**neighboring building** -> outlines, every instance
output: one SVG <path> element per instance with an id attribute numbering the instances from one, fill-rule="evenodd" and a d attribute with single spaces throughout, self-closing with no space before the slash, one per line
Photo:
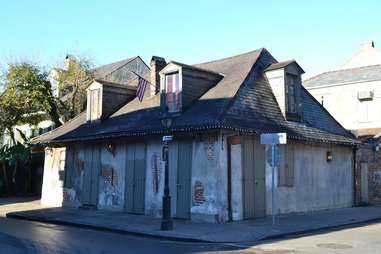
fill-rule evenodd
<path id="1" fill-rule="evenodd" d="M 356 136 L 371 136 L 381 132 L 381 52 L 374 48 L 374 43 L 371 41 L 361 45 L 361 49 L 346 63 L 338 70 L 331 71 L 320 74 L 304 81 L 303 84 L 307 89 L 346 129 L 351 130 Z"/>
<path id="2" fill-rule="evenodd" d="M 303 82 L 304 85 L 313 96 L 346 128 L 366 142 L 358 146 L 356 160 L 356 204 L 381 204 L 381 158 L 380 145 L 381 123 L 381 51 L 375 48 L 373 41 L 362 44 L 358 52 L 338 70 L 322 73 Z"/>
<path id="3" fill-rule="evenodd" d="M 137 77 L 135 73 L 142 76 L 146 76 L 149 71 L 149 67 L 144 63 L 140 57 L 132 57 L 127 59 L 115 62 L 97 67 L 91 70 L 93 73 L 95 79 L 104 80 L 112 82 L 117 82 L 123 84 L 130 83 L 128 84 L 137 86 Z M 19 132 L 15 130 L 18 129 L 29 139 L 47 132 L 55 128 L 53 122 L 49 120 L 46 120 L 39 123 L 35 126 L 28 124 L 14 127 L 15 138 L 17 142 L 24 143 L 24 141 Z M 52 85 L 53 95 L 57 97 L 62 101 L 64 101 L 70 98 L 72 94 L 71 90 L 62 91 L 58 86 L 59 74 L 67 70 L 71 61 L 76 61 L 74 57 L 70 55 L 66 55 L 63 69 L 57 68 L 52 69 L 49 74 L 49 79 Z M 3 138 L 3 144 L 10 145 L 13 143 L 9 135 L 6 132 Z M 43 112 L 38 112 L 38 114 L 46 114 Z"/>
<path id="4" fill-rule="evenodd" d="M 381 138 L 380 134 L 374 137 L 368 138 L 364 140 L 363 144 L 359 145 L 357 152 L 356 163 L 356 170 L 355 174 L 356 178 L 356 205 L 371 204 L 375 205 L 377 204 L 381 204 Z"/>
<path id="5" fill-rule="evenodd" d="M 172 215 L 177 218 L 217 222 L 258 218 L 272 213 L 271 200 L 271 158 L 269 148 L 259 143 L 259 133 L 288 132 L 288 144 L 278 147 L 277 166 L 275 180 L 275 213 L 304 212 L 352 206 L 354 201 L 353 156 L 354 136 L 343 128 L 301 85 L 302 68 L 294 61 L 278 63 L 266 49 L 259 49 L 248 53 L 196 65 L 188 65 L 172 61 L 168 63 L 161 57 L 153 57 L 151 61 L 151 85 L 141 103 L 134 95 L 136 87 L 130 85 L 96 81 L 88 89 L 87 111 L 56 129 L 33 140 L 34 144 L 46 144 L 45 163 L 42 203 L 46 205 L 83 206 L 93 206 L 101 210 L 112 210 L 157 216 L 161 216 L 164 175 L 161 135 L 174 133 L 174 141 L 170 144 L 169 157 L 169 168 Z M 164 116 L 173 117 L 170 129 L 163 128 L 161 121 Z"/>

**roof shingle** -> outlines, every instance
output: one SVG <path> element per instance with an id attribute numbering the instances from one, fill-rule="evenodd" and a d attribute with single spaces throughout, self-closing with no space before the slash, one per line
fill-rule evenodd
<path id="1" fill-rule="evenodd" d="M 372 81 L 381 80 L 381 65 L 373 65 L 371 66 L 367 66 L 355 68 L 339 70 L 327 72 L 318 75 L 308 79 L 303 82 L 303 84 L 307 89 L 312 88 L 330 85 L 342 84 L 351 83 Z"/>
<path id="2" fill-rule="evenodd" d="M 193 103 L 174 120 L 171 128 L 173 132 L 196 131 L 210 129 L 229 129 L 246 133 L 287 132 L 291 138 L 306 140 L 350 144 L 356 142 L 351 134 L 335 121 L 333 117 L 319 105 L 305 89 L 303 89 L 304 116 L 305 122 L 300 123 L 287 121 L 283 118 L 278 105 L 266 78 L 263 74 L 265 69 L 276 61 L 266 49 L 260 49 L 236 56 L 210 62 L 195 65 L 195 67 L 222 74 L 223 78 L 213 87 Z M 166 133 L 160 122 L 161 111 L 160 106 L 160 94 L 153 97 L 144 99 L 141 103 L 138 99 L 132 100 L 101 123 L 91 124 L 84 123 L 74 128 L 67 128 L 67 132 L 49 139 L 45 138 L 45 142 L 62 142 L 142 135 Z"/>

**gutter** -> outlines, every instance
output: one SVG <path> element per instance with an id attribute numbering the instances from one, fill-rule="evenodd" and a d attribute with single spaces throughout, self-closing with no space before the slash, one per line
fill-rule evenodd
<path id="1" fill-rule="evenodd" d="M 179 132 L 181 133 L 193 131 L 204 131 L 220 129 L 236 131 L 242 134 L 254 134 L 259 135 L 263 133 L 271 133 L 264 131 L 261 132 L 250 129 L 232 127 L 219 124 L 212 125 L 203 126 L 195 127 L 184 127 L 174 128 L 169 131 L 162 129 L 155 129 L 144 131 L 139 132 L 133 131 L 128 132 L 113 133 L 96 136 L 92 136 L 80 138 L 63 139 L 59 140 L 52 140 L 45 143 L 60 144 L 70 142 L 86 141 L 95 140 L 102 140 L 111 138 L 128 137 L 140 137 L 148 135 L 152 135 L 167 134 L 170 132 Z M 329 139 L 322 139 L 308 138 L 296 135 L 288 134 L 288 136 L 290 139 L 306 141 L 322 143 L 328 143 L 332 144 L 345 145 L 355 146 L 360 143 L 352 138 L 347 137 L 350 141 L 333 141 Z"/>

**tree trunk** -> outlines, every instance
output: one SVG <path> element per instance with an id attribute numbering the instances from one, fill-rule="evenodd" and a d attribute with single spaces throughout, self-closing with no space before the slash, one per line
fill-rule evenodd
<path id="1" fill-rule="evenodd" d="M 1 162 L 1 166 L 3 174 L 4 183 L 5 187 L 5 190 L 6 194 L 9 194 L 9 186 L 7 172 L 6 168 L 6 164 L 4 160 L 2 161 Z"/>
<path id="2" fill-rule="evenodd" d="M 12 128 L 8 128 L 8 131 L 11 139 L 14 145 L 16 144 L 16 141 L 14 132 Z"/>
<path id="3" fill-rule="evenodd" d="M 51 119 L 54 123 L 56 128 L 62 125 L 58 111 L 58 108 L 55 102 L 51 100 L 49 102 L 50 108 L 48 112 L 49 115 Z"/>
<path id="4" fill-rule="evenodd" d="M 25 143 L 28 142 L 28 138 L 26 136 L 20 129 L 16 128 L 17 132 L 18 132 Z"/>

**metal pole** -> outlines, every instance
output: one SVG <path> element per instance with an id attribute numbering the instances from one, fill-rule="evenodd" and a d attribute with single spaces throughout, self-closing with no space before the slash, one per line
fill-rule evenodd
<path id="1" fill-rule="evenodd" d="M 163 158 L 165 165 L 165 174 L 163 202 L 163 215 L 161 225 L 161 230 L 172 230 L 173 228 L 173 222 L 171 218 L 171 198 L 169 192 L 169 180 L 168 153 L 169 148 L 168 144 L 168 141 L 164 141 L 163 152 Z"/>
<path id="2" fill-rule="evenodd" d="M 275 223 L 275 213 L 274 208 L 275 208 L 274 196 L 275 182 L 274 184 L 275 176 L 274 172 L 275 170 L 275 146 L 276 145 L 272 144 L 272 222 L 273 226 Z"/>

